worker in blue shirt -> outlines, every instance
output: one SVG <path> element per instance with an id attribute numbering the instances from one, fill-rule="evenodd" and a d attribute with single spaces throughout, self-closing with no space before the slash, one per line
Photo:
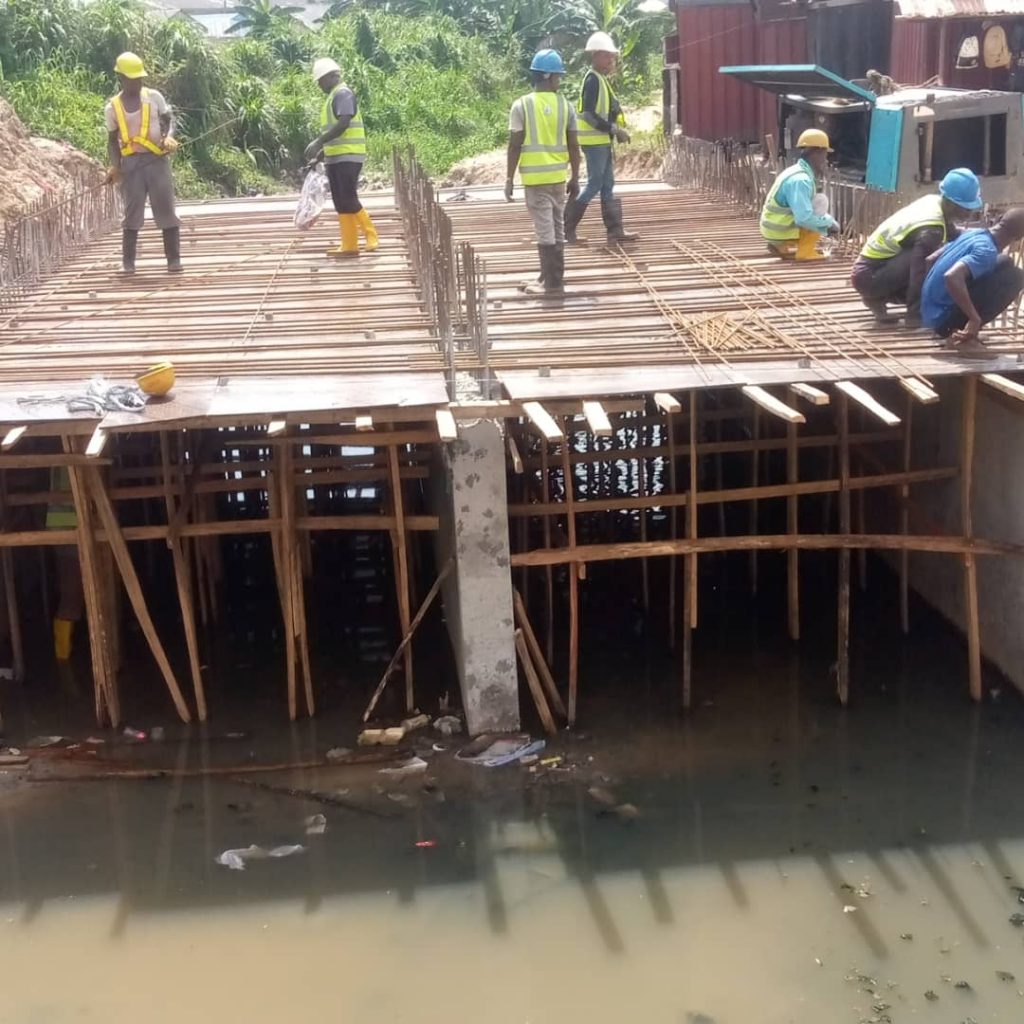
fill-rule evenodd
<path id="1" fill-rule="evenodd" d="M 1024 236 L 1024 208 L 1014 208 L 1005 213 L 991 229 L 975 229 L 966 231 L 931 257 L 932 264 L 922 288 L 921 303 L 921 322 L 941 337 L 949 339 L 957 352 L 963 354 L 985 354 L 985 349 L 979 338 L 981 327 L 995 319 L 1015 301 L 1024 287 L 1024 271 L 1001 251 Z"/>
<path id="2" fill-rule="evenodd" d="M 827 198 L 819 196 L 821 183 L 827 170 L 830 144 L 827 134 L 819 129 L 807 129 L 800 135 L 797 145 L 800 155 L 798 162 L 782 171 L 776 178 L 767 196 L 761 213 L 760 226 L 761 233 L 773 253 L 784 258 L 795 257 L 799 261 L 813 261 L 827 258 L 817 250 L 817 243 L 824 234 L 838 233 L 839 224 L 827 211 Z"/>

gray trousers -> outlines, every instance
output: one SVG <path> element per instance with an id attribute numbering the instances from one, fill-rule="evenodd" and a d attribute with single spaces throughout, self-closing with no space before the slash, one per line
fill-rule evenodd
<path id="1" fill-rule="evenodd" d="M 146 201 L 148 196 L 153 220 L 159 229 L 163 230 L 180 226 L 180 221 L 176 215 L 172 173 L 169 158 L 147 153 L 122 157 L 121 164 L 122 179 L 121 191 L 124 207 L 124 215 L 122 226 L 125 230 L 138 231 L 143 227 Z"/>
<path id="2" fill-rule="evenodd" d="M 564 244 L 564 211 L 566 200 L 566 184 L 562 183 L 524 186 L 525 202 L 533 220 L 538 245 L 547 245 Z"/>

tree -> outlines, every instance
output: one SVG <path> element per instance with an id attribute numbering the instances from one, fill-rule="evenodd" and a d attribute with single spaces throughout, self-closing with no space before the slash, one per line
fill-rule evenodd
<path id="1" fill-rule="evenodd" d="M 263 38 L 276 32 L 282 25 L 291 22 L 298 22 L 296 15 L 304 9 L 300 6 L 276 4 L 273 0 L 243 0 L 231 9 L 235 19 L 227 28 L 228 33 L 243 33 L 252 38 Z"/>

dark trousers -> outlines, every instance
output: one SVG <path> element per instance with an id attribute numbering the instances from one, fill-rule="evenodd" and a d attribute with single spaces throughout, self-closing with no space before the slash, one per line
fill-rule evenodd
<path id="1" fill-rule="evenodd" d="M 327 163 L 325 167 L 334 207 L 338 214 L 358 214 L 363 208 L 357 194 L 357 186 L 362 167 L 361 163 L 353 162 Z"/>
<path id="2" fill-rule="evenodd" d="M 870 259 L 862 256 L 855 262 L 851 277 L 851 282 L 858 293 L 866 300 L 887 300 L 904 302 L 909 281 L 912 258 L 912 249 L 901 249 L 899 253 L 888 259 Z"/>
<path id="3" fill-rule="evenodd" d="M 968 293 L 984 324 L 988 324 L 995 319 L 1013 303 L 1024 287 L 1024 271 L 1014 263 L 1008 255 L 1001 254 L 998 258 L 995 268 L 989 273 L 968 282 Z M 956 306 L 947 319 L 935 327 L 935 333 L 942 337 L 946 337 L 967 325 L 967 316 Z"/>

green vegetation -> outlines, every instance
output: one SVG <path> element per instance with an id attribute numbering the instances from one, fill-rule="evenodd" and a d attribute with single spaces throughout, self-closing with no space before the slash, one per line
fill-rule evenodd
<path id="1" fill-rule="evenodd" d="M 360 102 L 369 137 L 368 177 L 386 179 L 393 145 L 414 145 L 427 170 L 440 175 L 457 161 L 502 144 L 510 101 L 525 88 L 528 55 L 543 44 L 559 47 L 577 72 L 583 65 L 582 47 L 587 35 L 598 28 L 614 32 L 628 57 L 619 89 L 625 100 L 647 98 L 657 80 L 664 17 L 639 14 L 635 0 L 336 0 L 318 27 L 310 30 L 295 17 L 300 8 L 267 0 L 239 0 L 229 42 L 213 42 L 198 23 L 184 15 L 160 20 L 137 0 L 0 0 L 0 90 L 33 133 L 68 141 L 104 161 L 103 103 L 117 88 L 111 67 L 120 51 L 132 50 L 144 58 L 152 85 L 166 95 L 179 118 L 178 138 L 188 143 L 174 159 L 179 193 L 190 196 L 272 191 L 294 183 L 305 145 L 316 135 L 323 96 L 308 75 L 313 58 L 328 55 L 337 60 Z"/>

